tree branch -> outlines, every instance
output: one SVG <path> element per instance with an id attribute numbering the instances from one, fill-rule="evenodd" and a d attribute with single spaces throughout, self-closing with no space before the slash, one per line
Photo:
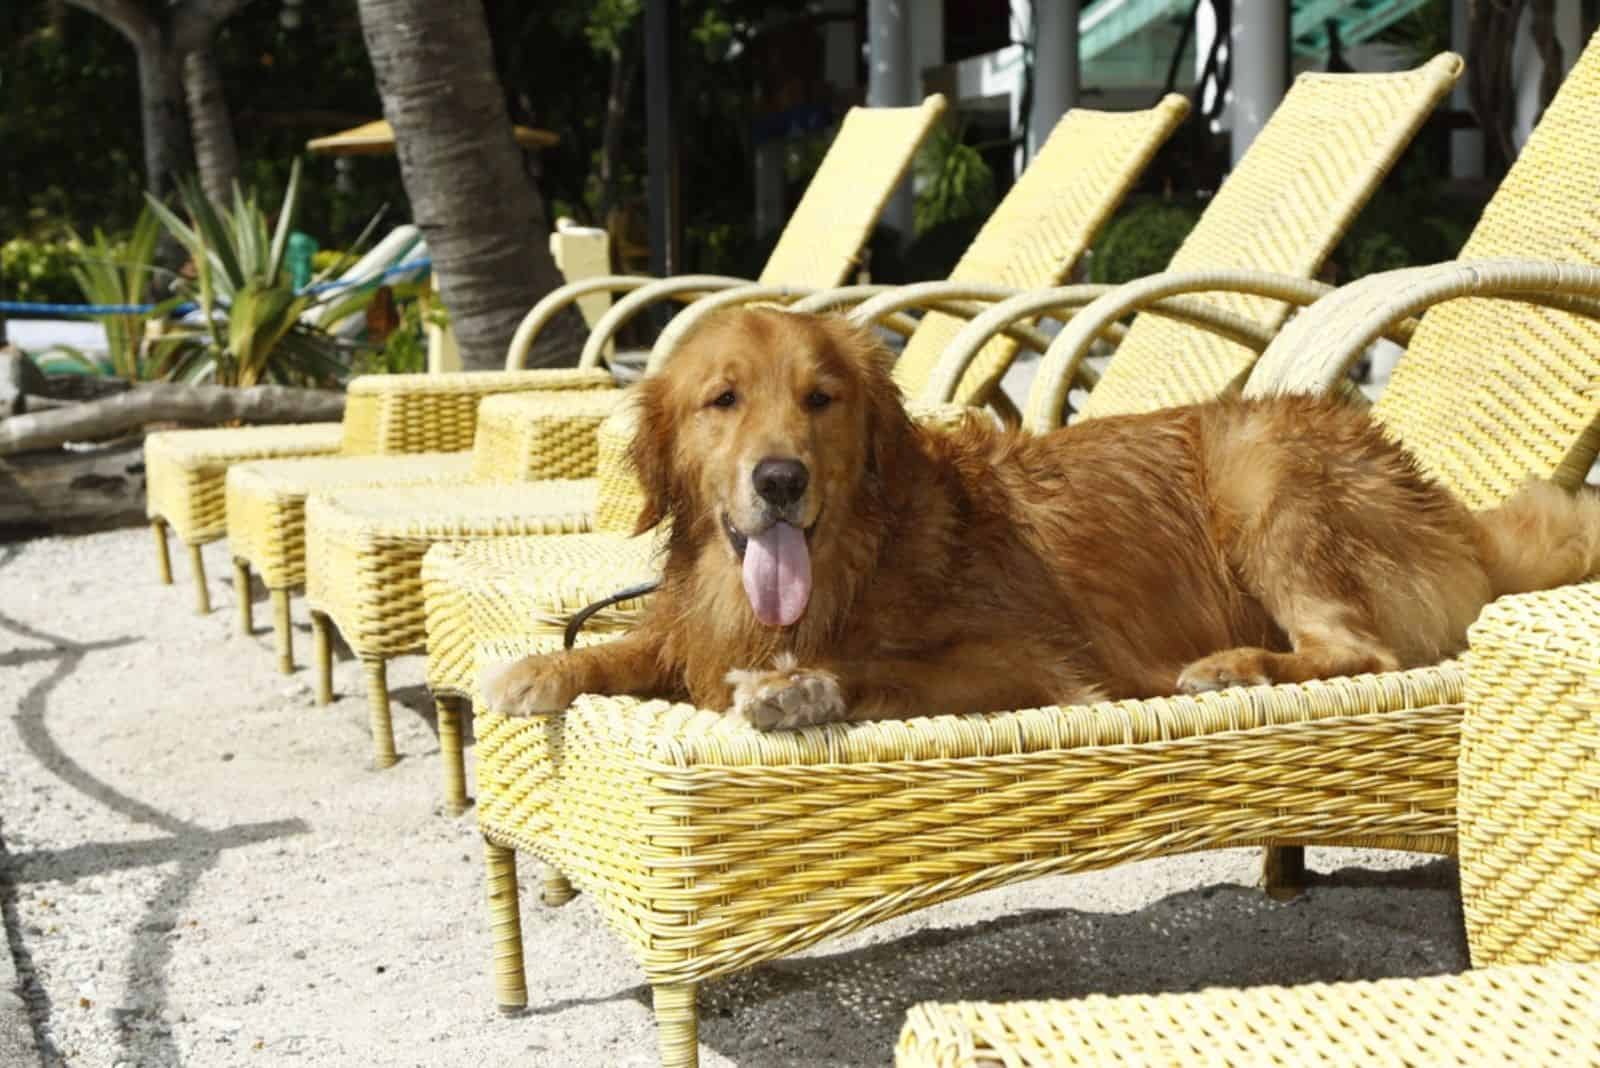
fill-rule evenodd
<path id="1" fill-rule="evenodd" d="M 115 396 L 67 408 L 16 416 L 0 421 L 0 456 L 31 450 L 54 448 L 68 442 L 100 439 L 150 423 L 171 421 L 216 423 L 235 420 L 258 423 L 275 423 L 337 420 L 342 414 L 345 398 L 339 391 L 270 386 L 243 388 L 165 384 L 144 385 Z"/>
<path id="2" fill-rule="evenodd" d="M 136 46 L 142 45 L 158 33 L 157 21 L 148 9 L 134 0 L 66 0 L 70 4 L 97 16 L 110 24 Z"/>

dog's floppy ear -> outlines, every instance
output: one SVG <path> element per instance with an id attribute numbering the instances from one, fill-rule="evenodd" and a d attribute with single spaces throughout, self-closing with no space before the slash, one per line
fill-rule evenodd
<path id="1" fill-rule="evenodd" d="M 636 428 L 629 452 L 629 458 L 643 488 L 644 503 L 636 525 L 635 534 L 641 534 L 654 527 L 674 511 L 676 480 L 672 469 L 673 433 L 663 378 L 651 375 L 638 383 L 634 390 Z"/>
<path id="2" fill-rule="evenodd" d="M 908 445 L 912 435 L 912 426 L 898 385 L 892 377 L 894 355 L 876 336 L 864 330 L 852 331 L 847 350 L 856 366 L 866 408 L 867 464 L 870 472 L 876 475 L 893 468 L 898 453 Z"/>

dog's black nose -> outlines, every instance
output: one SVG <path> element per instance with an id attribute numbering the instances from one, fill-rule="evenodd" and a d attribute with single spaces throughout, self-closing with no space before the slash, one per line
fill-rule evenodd
<path id="1" fill-rule="evenodd" d="M 799 500 L 808 485 L 809 475 L 806 465 L 796 460 L 767 458 L 761 461 L 754 467 L 753 482 L 756 492 L 763 500 L 776 507 L 785 507 Z"/>

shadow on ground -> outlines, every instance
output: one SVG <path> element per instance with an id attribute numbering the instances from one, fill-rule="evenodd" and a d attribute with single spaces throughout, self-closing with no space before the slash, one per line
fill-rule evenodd
<path id="1" fill-rule="evenodd" d="M 908 1008 L 921 1001 L 1049 999 L 1104 994 L 1179 992 L 1207 987 L 1342 981 L 1465 970 L 1468 964 L 1454 862 L 1442 859 L 1400 872 L 1350 868 L 1311 877 L 1308 892 L 1289 902 L 1275 902 L 1254 888 L 1222 884 L 1173 894 L 1132 913 L 1098 913 L 1070 909 L 1035 910 L 961 927 L 928 929 L 855 950 L 778 961 L 702 986 L 700 1041 L 737 1064 L 764 1068 L 883 1063 L 889 1058 Z M 631 999 L 650 1007 L 650 990 L 642 985 L 594 1002 Z M 534 1020 L 586 1002 L 566 1001 L 532 1007 Z M 1393 890 L 1376 911 L 1362 889 L 1376 886 Z M 1071 880 L 1060 881 L 1062 895 L 1070 894 Z"/>
<path id="2" fill-rule="evenodd" d="M 0 653 L 0 665 L 49 662 L 51 669 L 24 694 L 14 715 L 17 732 L 29 755 L 71 789 L 134 822 L 159 832 L 157 837 L 133 843 L 86 843 L 62 849 L 0 855 L 0 886 L 4 892 L 7 941 L 15 958 L 37 1044 L 47 1065 L 65 1063 L 50 1034 L 51 995 L 34 970 L 23 932 L 16 929 L 14 888 L 34 880 L 74 880 L 115 870 L 177 863 L 149 898 L 122 967 L 127 989 L 139 992 L 142 1009 L 155 1018 L 167 1007 L 167 976 L 171 955 L 169 934 L 176 925 L 183 906 L 205 872 L 214 866 L 221 851 L 309 830 L 301 820 L 282 820 L 213 830 L 170 815 L 116 789 L 73 759 L 58 743 L 47 720 L 53 692 L 94 653 L 134 644 L 136 636 L 85 643 L 31 627 L 0 612 L 0 633 L 26 644 Z M 169 1031 L 140 1032 L 119 1028 L 117 1046 L 137 1063 L 177 1064 L 180 1060 Z M 18 551 L 12 545 L 0 552 L 0 569 L 10 564 Z"/>

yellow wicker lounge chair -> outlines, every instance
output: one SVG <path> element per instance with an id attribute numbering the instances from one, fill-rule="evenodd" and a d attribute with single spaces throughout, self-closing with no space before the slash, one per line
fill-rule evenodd
<path id="1" fill-rule="evenodd" d="M 1348 983 L 1005 1004 L 924 1004 L 911 1009 L 896 1049 L 899 1068 L 930 1066 L 1124 1064 L 1128 1065 L 1213 1064 L 1465 1065 L 1600 1064 L 1600 725 L 1600 584 L 1590 583 L 1544 594 L 1505 598 L 1490 607 L 1474 627 L 1460 724 L 1459 788 L 1460 875 L 1474 970 L 1463 975 Z"/>
<path id="2" fill-rule="evenodd" d="M 433 542 L 477 536 L 495 538 L 563 529 L 565 518 L 596 505 L 596 485 L 575 485 L 564 502 L 538 482 L 506 489 L 495 504 L 487 497 L 438 491 L 419 503 L 414 514 L 400 514 L 380 490 L 344 492 L 312 509 L 306 532 L 307 590 L 317 628 L 334 623 L 366 665 L 375 724 L 388 713 L 382 663 L 387 656 L 422 647 L 425 639 L 420 571 L 423 554 Z M 1054 283 L 1069 271 L 1153 155 L 1188 110 L 1183 98 L 1171 95 L 1151 110 L 1130 113 L 1072 112 L 1061 121 L 1037 159 L 1007 195 L 956 268 L 958 277 L 995 279 L 1021 285 Z M 961 321 L 934 313 L 912 332 L 907 353 L 935 351 Z M 447 780 L 447 806 L 458 811 L 466 802 L 459 747 L 443 747 L 455 770 Z M 441 708 L 441 736 L 458 739 L 459 704 Z M 608 439 L 621 446 L 631 434 L 626 411 L 618 413 Z M 991 347 L 1009 357 L 1016 343 L 1008 336 Z M 573 427 L 592 448 L 596 439 L 592 425 Z M 904 365 L 926 376 L 925 361 Z M 913 393 L 921 379 L 901 377 Z M 624 514 L 618 522 L 631 528 L 633 514 Z M 438 532 L 431 540 L 418 533 L 424 529 Z M 325 679 L 330 665 L 321 660 L 320 669 Z M 394 759 L 390 750 L 379 761 Z"/>
<path id="3" fill-rule="evenodd" d="M 597 425 L 614 407 L 609 390 L 576 389 L 559 392 L 541 390 L 486 396 L 474 410 L 476 424 L 472 451 L 416 453 L 402 456 L 344 456 L 271 460 L 237 464 L 226 472 L 227 531 L 234 560 L 241 630 L 251 630 L 250 571 L 257 572 L 271 595 L 279 669 L 287 674 L 294 669 L 288 593 L 306 581 L 305 539 L 307 499 L 313 493 L 378 485 L 399 495 L 409 488 L 419 491 L 406 499 L 418 503 L 449 490 L 482 502 L 482 485 L 531 479 L 570 480 L 594 471 Z M 563 481 L 568 490 L 566 501 L 545 497 L 553 509 L 538 528 L 551 532 L 588 530 L 593 492 Z M 495 377 L 480 372 L 474 375 L 432 376 L 435 380 L 461 382 Z M 384 574 L 382 598 L 399 597 Z M 383 738 L 374 738 L 382 752 Z"/>
<path id="4" fill-rule="evenodd" d="M 834 285 L 853 268 L 862 245 L 920 144 L 944 110 L 944 97 L 934 94 L 917 108 L 851 109 L 767 265 L 763 278 L 790 278 L 802 285 Z M 287 603 L 289 589 L 303 581 L 305 497 L 310 493 L 362 487 L 444 484 L 456 480 L 460 459 L 415 456 L 385 460 L 367 459 L 309 465 L 286 460 L 234 480 L 225 497 L 249 516 L 228 522 L 228 536 L 234 545 L 235 575 L 244 601 L 252 567 L 261 572 L 274 600 L 276 639 L 282 670 L 293 670 Z M 577 368 L 504 371 L 507 380 L 523 390 L 615 387 L 615 380 L 598 363 L 614 329 L 651 299 L 689 299 L 694 293 L 736 282 L 695 276 L 693 283 L 606 276 L 568 284 L 541 300 L 519 330 L 508 352 L 507 367 L 519 368 L 538 331 L 563 307 L 593 293 L 632 289 L 624 316 L 614 316 L 621 306 L 613 307 L 598 324 Z M 434 390 L 468 390 L 487 377 L 480 373 L 418 376 Z M 523 477 L 563 478 L 586 474 L 564 465 L 558 470 L 522 467 Z M 435 451 L 469 448 L 473 435 L 469 420 L 459 445 L 433 447 Z M 572 430 L 577 438 L 592 435 L 593 421 L 579 420 Z M 592 455 L 592 442 L 575 447 Z M 541 520 L 526 529 L 548 529 Z"/>
<path id="5" fill-rule="evenodd" d="M 518 723 L 476 709 L 480 831 L 484 831 L 499 1002 L 522 1004 L 514 850 L 533 851 L 584 890 L 638 956 L 654 989 L 665 1064 L 695 1063 L 695 984 L 942 900 L 1049 873 L 1087 870 L 1175 852 L 1255 844 L 1362 845 L 1449 853 L 1456 847 L 1457 764 L 1465 669 L 1453 662 L 1411 671 L 1173 698 L 757 733 L 712 712 L 664 702 L 584 695 L 563 716 Z M 1526 293 L 1539 282 L 1541 304 L 1462 300 L 1423 320 L 1378 413 L 1434 472 L 1480 506 L 1500 498 L 1530 475 L 1574 480 L 1600 445 L 1600 327 L 1587 316 L 1600 289 L 1600 270 L 1577 267 L 1510 274 L 1477 265 L 1450 265 L 1436 288 L 1422 284 L 1434 271 L 1405 272 L 1349 287 L 1298 317 L 1265 354 L 1259 372 L 1270 382 L 1301 357 L 1330 370 L 1315 381 L 1326 389 L 1367 342 L 1435 298 Z M 1468 255 L 1515 250 L 1593 264 L 1600 256 L 1600 187 L 1572 183 L 1569 176 L 1600 156 L 1600 45 L 1590 45 L 1473 234 Z M 1558 757 L 1489 761 L 1512 793 L 1549 796 L 1548 811 L 1561 812 L 1563 788 L 1587 793 L 1564 853 L 1593 854 L 1595 738 L 1591 727 L 1546 740 Z M 1525 894 L 1514 903 L 1524 942 L 1574 943 L 1573 931 L 1593 931 L 1600 908 L 1590 882 L 1564 901 Z M 1506 692 L 1595 716 L 1593 652 L 1548 683 L 1537 673 Z M 1059 421 L 1059 406 L 1036 400 L 1064 390 L 1061 361 L 1046 361 L 1028 409 L 1035 429 Z M 1503 688 L 1475 651 L 1491 638 L 1504 602 L 1488 611 L 1473 632 L 1475 685 Z M 479 663 L 505 659 L 551 639 L 526 636 L 481 642 Z M 1541 846 L 1486 814 L 1484 833 L 1504 836 L 1503 851 Z M 1584 623 L 1586 649 L 1596 647 L 1594 616 L 1568 607 L 1548 618 Z M 1369 321 L 1346 321 L 1366 297 L 1379 309 Z M 561 875 L 549 876 L 546 900 L 571 894 Z M 1528 767 L 1576 768 L 1572 784 Z M 1541 717 L 1517 711 L 1523 732 L 1536 736 Z M 1572 592 L 1529 596 L 1541 607 Z M 552 550 L 569 550 L 571 539 L 550 539 Z M 1463 843 L 1473 823 L 1461 812 Z"/>
<path id="6" fill-rule="evenodd" d="M 1210 989 L 1194 993 L 1107 997 L 1045 1002 L 924 1004 L 911 1008 L 894 1054 L 897 1068 L 1053 1068 L 1076 1065 L 1163 1068 L 1191 1063 L 1223 1068 L 1320 1065 L 1341 1068 L 1426 1065 L 1495 1068 L 1512 1065 L 1600 1065 L 1600 963 L 1491 968 L 1459 975 L 1244 989 Z"/>
<path id="7" fill-rule="evenodd" d="M 161 582 L 172 582 L 166 535 L 168 526 L 188 548 L 196 584 L 196 610 L 203 615 L 211 609 L 199 548 L 227 533 L 225 477 L 233 465 L 267 458 L 354 457 L 466 450 L 473 442 L 477 403 L 486 395 L 532 389 L 555 390 L 596 386 L 595 373 L 567 370 L 532 377 L 532 372 L 499 372 L 457 376 L 375 375 L 358 377 L 349 384 L 344 422 L 157 432 L 145 439 L 147 510 L 155 536 Z M 247 586 L 241 588 L 241 600 L 248 606 Z"/>
<path id="8" fill-rule="evenodd" d="M 1197 226 L 1186 247 L 1217 252 L 1234 244 L 1262 255 L 1271 266 L 1314 271 L 1425 116 L 1459 75 L 1459 58 L 1447 55 L 1402 76 L 1303 76 Z M 591 536 L 566 560 L 558 548 L 509 540 L 478 550 L 448 548 L 434 554 L 429 613 L 429 682 L 436 696 L 440 721 L 454 726 L 460 703 L 471 694 L 471 647 L 480 638 L 527 631 L 559 632 L 558 618 L 602 597 L 649 571 L 650 540 L 627 538 L 636 514 L 627 471 L 602 465 L 612 478 L 597 496 L 604 510 Z M 1033 286 L 1063 276 L 1064 263 L 1050 272 L 1040 265 L 1040 225 L 1026 208 L 1002 223 L 1005 205 L 997 213 L 993 242 L 987 227 L 950 282 L 909 287 L 872 299 L 854 314 L 869 320 L 911 304 L 993 296 L 1013 292 L 1008 286 L 978 284 L 986 275 L 1016 286 Z M 1016 341 L 991 331 L 930 368 L 930 362 L 960 329 L 960 318 L 935 312 L 923 318 L 895 369 L 902 387 L 925 402 L 980 403 L 989 396 L 1016 349 Z M 1265 240 L 1259 234 L 1260 205 L 1273 202 L 1274 184 L 1325 189 L 1328 202 L 1284 238 Z M 1157 374 L 1174 349 L 1171 324 L 1146 315 L 1124 337 L 1116 360 L 1137 360 Z M 1157 309 L 1250 340 L 1252 355 L 1270 340 L 1271 328 L 1252 324 L 1224 307 L 1194 302 Z M 834 307 L 874 291 L 853 287 L 798 302 L 802 308 Z M 1314 157 L 1303 150 L 1310 127 L 1334 134 L 1341 151 Z M 723 298 L 710 297 L 680 315 L 651 356 L 662 360 L 675 342 L 676 325 Z M 465 806 L 464 771 L 446 765 L 447 806 Z M 638 606 L 630 601 L 598 616 L 591 625 L 601 629 L 624 625 Z M 1191 347 L 1235 349 L 1238 345 L 1190 330 Z M 630 431 L 626 423 L 605 427 L 617 456 Z M 1037 161 L 1011 194 L 1018 197 L 1044 174 Z M 1310 300 L 1328 288 L 1300 278 L 1299 300 Z M 1212 390 L 1221 391 L 1237 374 L 1216 375 Z M 1071 287 L 1071 292 L 1101 294 L 1111 287 Z M 607 545 L 612 553 L 610 567 L 600 565 Z M 1071 128 L 1068 117 L 1049 144 Z"/>

